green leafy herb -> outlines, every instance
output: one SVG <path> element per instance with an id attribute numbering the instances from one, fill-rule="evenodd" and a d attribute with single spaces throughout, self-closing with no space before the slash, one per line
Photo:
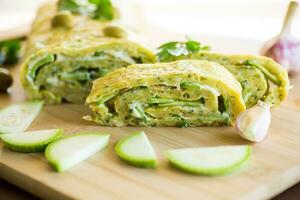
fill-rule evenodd
<path id="1" fill-rule="evenodd" d="M 97 19 L 108 20 L 112 20 L 113 18 L 113 8 L 112 4 L 110 0 L 90 0 L 90 2 L 93 2 L 97 7 L 97 8 L 94 13 L 94 18 Z"/>
<path id="2" fill-rule="evenodd" d="M 210 50 L 210 47 L 208 46 L 203 45 L 200 43 L 196 41 L 192 40 L 188 40 L 187 42 L 169 42 L 164 44 L 158 48 L 158 52 L 156 55 L 159 61 L 164 62 L 172 61 L 175 60 L 176 57 L 189 55 L 189 54 L 201 51 L 202 50 Z"/>
<path id="3" fill-rule="evenodd" d="M 21 46 L 21 41 L 17 39 L 14 40 L 0 41 L 0 64 L 14 64 L 18 62 L 19 57 L 19 53 Z"/>
<path id="4" fill-rule="evenodd" d="M 103 20 L 112 20 L 114 16 L 113 15 L 113 8 L 112 4 L 110 0 L 59 0 L 58 3 L 58 10 L 68 10 L 72 12 L 72 13 L 90 16 L 91 18 Z"/>
<path id="5" fill-rule="evenodd" d="M 66 10 L 70 11 L 75 14 L 90 15 L 94 14 L 93 13 L 96 9 L 96 5 L 91 3 L 87 0 L 59 0 L 58 3 L 58 10 Z"/>

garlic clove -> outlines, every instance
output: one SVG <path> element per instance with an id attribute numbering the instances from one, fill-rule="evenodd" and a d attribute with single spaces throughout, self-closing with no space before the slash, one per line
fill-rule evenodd
<path id="1" fill-rule="evenodd" d="M 259 142 L 263 140 L 266 136 L 268 132 L 270 126 L 271 118 L 270 105 L 267 103 L 260 101 L 257 104 L 244 112 L 237 118 L 235 127 L 240 135 L 242 137 L 247 140 L 254 142 Z"/>

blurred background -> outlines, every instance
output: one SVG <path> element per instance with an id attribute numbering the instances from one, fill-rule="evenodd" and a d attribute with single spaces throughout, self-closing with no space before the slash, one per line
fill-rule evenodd
<path id="1" fill-rule="evenodd" d="M 168 41 L 171 39 L 185 39 L 185 36 L 189 36 L 212 46 L 214 50 L 230 53 L 238 52 L 247 53 L 257 53 L 261 43 L 277 34 L 280 30 L 282 23 L 289 1 L 287 0 L 225 0 L 175 0 L 129 0 L 135 2 L 139 7 L 144 17 L 148 35 L 152 45 L 154 46 L 164 41 Z M 35 10 L 46 0 L 0 0 L 0 33 L 4 34 L 4 32 L 9 33 L 27 32 L 30 28 L 31 22 L 35 15 Z M 300 9 L 298 9 L 292 28 L 292 32 L 296 37 L 300 38 Z"/>

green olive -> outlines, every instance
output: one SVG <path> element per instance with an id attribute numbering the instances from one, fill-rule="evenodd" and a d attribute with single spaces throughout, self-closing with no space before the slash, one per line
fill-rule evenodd
<path id="1" fill-rule="evenodd" d="M 53 27 L 59 27 L 72 28 L 73 24 L 73 16 L 71 12 L 69 11 L 59 11 L 53 18 L 51 22 Z"/>
<path id="2" fill-rule="evenodd" d="M 108 25 L 104 27 L 103 31 L 104 35 L 110 37 L 123 38 L 127 38 L 128 35 L 127 31 L 123 28 L 117 25 Z"/>
<path id="3" fill-rule="evenodd" d="M 10 73 L 7 69 L 0 67 L 0 92 L 2 92 L 0 93 L 7 92 L 7 90 L 12 84 L 13 83 L 13 79 Z"/>

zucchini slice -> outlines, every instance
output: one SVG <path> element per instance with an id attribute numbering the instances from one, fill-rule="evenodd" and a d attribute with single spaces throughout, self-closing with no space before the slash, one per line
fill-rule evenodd
<path id="1" fill-rule="evenodd" d="M 115 148 L 115 151 L 118 156 L 125 161 L 130 164 L 134 166 L 148 168 L 156 168 L 157 164 L 157 160 L 155 152 L 146 135 L 143 131 L 141 131 L 125 137 L 120 140 L 117 144 Z"/>
<path id="2" fill-rule="evenodd" d="M 241 167 L 245 163 L 250 159 L 251 151 L 251 146 L 247 145 L 237 145 L 235 146 L 206 147 L 196 148 L 183 149 L 171 150 L 166 152 L 166 156 L 169 160 L 171 164 L 179 169 L 189 173 L 204 175 L 221 175 L 229 173 L 234 171 Z"/>
<path id="3" fill-rule="evenodd" d="M 24 132 L 30 125 L 37 116 L 41 110 L 43 106 L 43 102 L 37 101 L 33 102 L 29 102 L 18 104 L 12 105 L 4 108 L 0 110 L 0 134 L 15 133 Z"/>

